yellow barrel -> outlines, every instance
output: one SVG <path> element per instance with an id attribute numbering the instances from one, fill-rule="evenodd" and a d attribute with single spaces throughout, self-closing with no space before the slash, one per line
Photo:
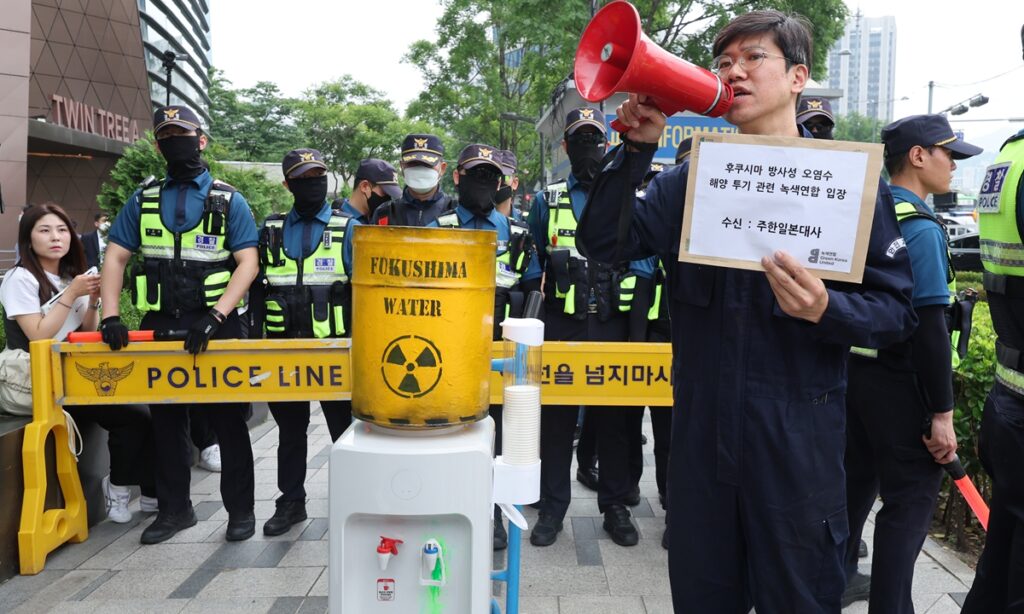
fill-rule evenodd
<path id="1" fill-rule="evenodd" d="M 496 233 L 491 231 L 360 225 L 354 227 L 353 248 L 352 407 L 355 417 L 383 426 L 418 429 L 447 426 L 484 419 L 488 411 L 495 284 Z"/>

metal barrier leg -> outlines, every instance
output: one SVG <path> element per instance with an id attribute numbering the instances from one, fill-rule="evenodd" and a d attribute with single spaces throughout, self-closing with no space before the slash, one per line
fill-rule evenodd
<path id="1" fill-rule="evenodd" d="M 24 474 L 24 494 L 20 527 L 18 537 L 21 574 L 33 575 L 42 571 L 48 554 L 67 541 L 82 542 L 88 537 L 88 530 L 85 499 L 79 478 L 76 459 L 67 446 L 68 434 L 64 415 L 54 402 L 53 380 L 55 367 L 59 372 L 59 364 L 54 366 L 53 341 L 36 341 L 30 347 L 33 394 L 33 420 L 25 429 L 22 458 Z M 52 432 L 54 436 L 58 481 L 65 504 L 64 508 L 45 510 L 47 479 L 45 445 L 47 437 Z"/>

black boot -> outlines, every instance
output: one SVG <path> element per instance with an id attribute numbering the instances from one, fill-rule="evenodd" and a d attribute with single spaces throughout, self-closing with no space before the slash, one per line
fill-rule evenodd
<path id="1" fill-rule="evenodd" d="M 240 512 L 233 514 L 229 513 L 229 518 L 227 526 L 226 535 L 227 541 L 241 541 L 246 540 L 253 536 L 255 532 L 255 517 L 252 509 L 245 512 Z"/>
<path id="2" fill-rule="evenodd" d="M 276 502 L 276 509 L 274 515 L 264 524 L 263 531 L 266 536 L 274 536 L 281 535 L 287 532 L 293 525 L 306 520 L 307 515 L 304 501 L 279 501 Z"/>
<path id="3" fill-rule="evenodd" d="M 584 485 L 587 489 L 594 491 L 598 491 L 598 480 L 599 482 L 598 469 L 592 465 L 591 467 L 579 467 L 576 476 L 577 481 Z"/>
<path id="4" fill-rule="evenodd" d="M 562 520 L 542 511 L 539 516 L 538 520 L 533 529 L 530 539 L 531 545 L 543 547 L 553 545 L 557 539 L 557 533 L 563 529 L 563 524 Z"/>
<path id="5" fill-rule="evenodd" d="M 508 545 L 508 536 L 506 530 L 503 525 L 501 510 L 495 505 L 494 519 L 493 542 L 493 550 L 498 551 L 506 549 Z"/>
<path id="6" fill-rule="evenodd" d="M 193 509 L 191 505 L 183 512 L 175 514 L 159 512 L 154 522 L 145 529 L 141 535 L 140 540 L 141 544 L 156 544 L 167 540 L 182 530 L 189 528 L 197 524 L 197 519 Z"/>
<path id="7" fill-rule="evenodd" d="M 629 511 L 625 506 L 619 505 L 609 505 L 604 513 L 604 517 L 603 528 L 610 536 L 613 542 L 621 546 L 633 546 L 637 544 L 639 540 L 639 534 L 631 519 L 631 515 Z"/>

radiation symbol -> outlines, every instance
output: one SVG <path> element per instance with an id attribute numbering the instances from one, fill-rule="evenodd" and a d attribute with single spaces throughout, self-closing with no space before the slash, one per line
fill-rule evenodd
<path id="1" fill-rule="evenodd" d="M 440 380 L 442 372 L 442 364 L 440 352 L 434 343 L 425 338 L 413 335 L 408 335 L 397 338 L 387 345 L 383 353 L 381 370 L 384 381 L 391 391 L 404 398 L 418 398 L 424 396 L 433 390 Z"/>

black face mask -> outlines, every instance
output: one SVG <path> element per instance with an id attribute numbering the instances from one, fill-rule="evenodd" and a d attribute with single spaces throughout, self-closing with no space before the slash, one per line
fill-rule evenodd
<path id="1" fill-rule="evenodd" d="M 389 201 L 390 197 L 386 194 L 380 195 L 374 192 L 371 192 L 370 196 L 366 199 L 368 211 L 367 216 L 368 218 L 372 216 L 377 208 L 382 204 Z"/>
<path id="2" fill-rule="evenodd" d="M 585 186 L 589 186 L 596 177 L 601 168 L 600 164 L 604 154 L 604 146 L 585 143 L 576 142 L 570 137 L 567 142 L 567 152 L 570 162 L 573 176 Z"/>
<path id="3" fill-rule="evenodd" d="M 497 178 L 472 174 L 460 175 L 458 187 L 459 204 L 476 215 L 484 217 L 490 214 L 495 205 Z"/>
<path id="4" fill-rule="evenodd" d="M 167 162 L 168 173 L 172 178 L 182 180 L 191 179 L 202 173 L 205 169 L 201 156 L 199 145 L 199 135 L 193 136 L 171 136 L 159 140 L 159 150 Z"/>
<path id="5" fill-rule="evenodd" d="M 503 185 L 497 192 L 495 198 L 495 203 L 502 203 L 512 198 L 513 194 L 513 190 L 511 186 Z"/>
<path id="6" fill-rule="evenodd" d="M 318 214 L 325 202 L 327 193 L 327 176 L 323 175 L 318 177 L 288 179 L 288 186 L 294 197 L 294 209 L 299 216 L 307 220 Z"/>

